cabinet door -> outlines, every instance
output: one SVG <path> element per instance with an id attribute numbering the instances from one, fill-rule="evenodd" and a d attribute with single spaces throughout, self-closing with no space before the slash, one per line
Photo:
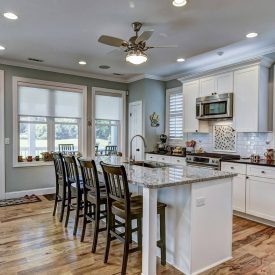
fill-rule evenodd
<path id="1" fill-rule="evenodd" d="M 209 96 L 216 92 L 215 77 L 206 77 L 208 78 L 204 78 L 200 79 L 200 97 Z"/>
<path id="2" fill-rule="evenodd" d="M 217 92 L 219 94 L 228 93 L 232 93 L 233 91 L 233 72 L 229 72 L 231 73 L 227 73 L 219 75 L 216 76 L 216 83 L 215 92 Z"/>
<path id="3" fill-rule="evenodd" d="M 184 123 L 183 128 L 184 132 L 197 132 L 199 128 L 199 122 L 196 118 L 196 99 L 199 95 L 199 81 L 194 81 L 183 84 L 183 108 L 184 120 L 183 118 Z"/>
<path id="4" fill-rule="evenodd" d="M 246 176 L 244 175 L 239 175 L 233 178 L 233 209 L 241 212 L 245 212 L 246 208 L 246 201 L 245 203 L 246 195 Z"/>
<path id="5" fill-rule="evenodd" d="M 273 221 L 275 221 L 275 183 L 274 179 L 270 179 L 257 177 L 249 177 L 247 180 L 247 185 L 246 190 L 247 188 L 246 201 L 246 213 L 259 217 Z"/>
<path id="6" fill-rule="evenodd" d="M 258 100 L 259 78 L 259 70 L 257 66 L 252 67 L 240 70 L 234 72 L 234 127 L 236 131 L 241 132 L 258 132 Z"/>

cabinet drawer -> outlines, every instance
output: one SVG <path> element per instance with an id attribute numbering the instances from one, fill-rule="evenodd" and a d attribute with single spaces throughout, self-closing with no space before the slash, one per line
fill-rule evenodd
<path id="1" fill-rule="evenodd" d="M 171 163 L 171 160 L 169 156 L 163 156 L 159 155 L 158 157 L 158 161 L 160 162 Z"/>
<path id="2" fill-rule="evenodd" d="M 186 161 L 184 157 L 170 157 L 172 163 L 174 164 L 185 165 L 186 163 Z"/>
<path id="3" fill-rule="evenodd" d="M 246 164 L 232 163 L 226 162 L 222 162 L 221 166 L 221 170 L 227 172 L 232 172 L 240 174 L 246 174 Z"/>
<path id="4" fill-rule="evenodd" d="M 160 157 L 158 155 L 150 154 L 146 154 L 146 160 L 151 161 L 158 161 L 158 157 Z"/>
<path id="5" fill-rule="evenodd" d="M 249 176 L 253 176 L 266 178 L 275 179 L 275 166 L 274 168 L 270 167 L 259 166 L 255 165 L 248 165 L 247 168 L 247 175 Z"/>

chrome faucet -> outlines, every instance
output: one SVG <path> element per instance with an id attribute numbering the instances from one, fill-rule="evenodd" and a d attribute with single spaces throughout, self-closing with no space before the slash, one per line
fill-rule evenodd
<path id="1" fill-rule="evenodd" d="M 142 139 L 144 146 L 145 149 L 147 147 L 145 139 L 142 135 L 136 134 L 138 135 L 133 136 L 130 142 L 130 162 L 134 162 L 135 160 L 133 159 L 132 152 L 132 145 L 134 138 L 139 137 Z"/>

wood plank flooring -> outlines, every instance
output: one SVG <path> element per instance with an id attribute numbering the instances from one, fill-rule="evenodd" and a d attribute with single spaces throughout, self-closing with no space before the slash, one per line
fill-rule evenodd
<path id="1" fill-rule="evenodd" d="M 122 245 L 118 242 L 114 242 L 111 247 L 108 265 L 103 263 L 103 258 L 105 242 L 104 233 L 100 233 L 98 248 L 96 254 L 90 253 L 91 247 L 91 236 L 92 230 L 91 225 L 88 225 L 87 236 L 84 243 L 80 243 L 80 229 L 76 237 L 72 237 L 74 213 L 72 213 L 68 229 L 65 229 L 58 219 L 52 216 L 53 201 L 49 201 L 50 196 L 46 197 L 41 196 L 42 202 L 15 206 L 4 207 L 0 208 L 0 275 L 18 274 L 21 275 L 41 274 L 45 275 L 60 274 L 89 274 L 104 275 L 119 274 L 122 256 Z M 275 229 L 267 226 L 236 217 L 234 218 L 233 239 L 233 259 L 201 274 L 206 275 L 213 275 L 232 274 L 236 275 L 249 274 L 268 274 L 275 275 Z M 128 265 L 128 274 L 140 274 L 141 270 L 141 253 L 130 254 Z M 158 274 L 165 275 L 179 275 L 183 274 L 170 266 L 163 267 L 158 263 Z"/>

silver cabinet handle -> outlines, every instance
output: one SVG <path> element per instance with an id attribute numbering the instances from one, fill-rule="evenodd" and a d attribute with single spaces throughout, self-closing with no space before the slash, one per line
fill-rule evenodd
<path id="1" fill-rule="evenodd" d="M 177 162 L 180 162 L 180 160 L 177 160 Z"/>
<path id="2" fill-rule="evenodd" d="M 266 173 L 264 172 L 266 171 L 261 171 L 262 174 Z"/>
<path id="3" fill-rule="evenodd" d="M 234 167 L 231 167 L 231 169 L 234 169 Z"/>

